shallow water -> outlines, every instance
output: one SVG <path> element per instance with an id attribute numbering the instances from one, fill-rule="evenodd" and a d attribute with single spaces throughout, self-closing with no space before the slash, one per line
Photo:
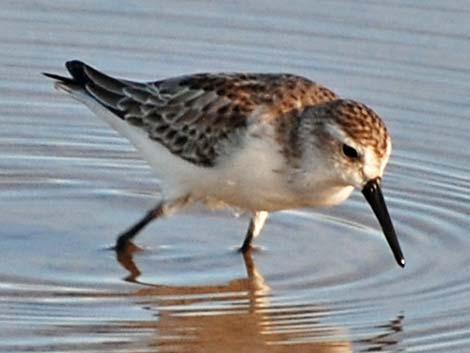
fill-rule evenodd
<path id="1" fill-rule="evenodd" d="M 25 2 L 3 1 L 0 13 L 0 184 L 2 265 L 0 269 L 0 352 L 361 352 L 470 352 L 470 237 L 470 180 L 469 149 L 470 7 L 467 1 L 338 1 L 258 2 L 243 6 L 230 2 L 177 2 L 174 6 L 148 1 L 133 2 L 91 1 L 47 1 Z M 317 211 L 303 210 L 273 214 L 257 243 L 259 250 L 245 258 L 233 250 L 241 242 L 248 222 L 245 216 L 235 218 L 228 212 L 209 213 L 200 207 L 150 226 L 137 240 L 145 250 L 119 259 L 108 249 L 117 235 L 158 200 L 158 181 L 127 143 L 79 104 L 54 91 L 40 71 L 63 72 L 63 62 L 76 57 L 113 74 L 135 79 L 149 79 L 199 71 L 283 71 L 306 75 L 343 95 L 368 103 L 385 119 L 394 140 L 394 152 L 384 180 L 384 192 L 408 262 L 404 271 L 396 265 L 371 212 L 359 192 L 339 208 Z"/>

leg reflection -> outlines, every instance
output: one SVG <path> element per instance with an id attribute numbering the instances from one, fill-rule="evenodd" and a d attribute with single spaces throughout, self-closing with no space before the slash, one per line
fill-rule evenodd
<path id="1" fill-rule="evenodd" d="M 397 334 L 401 331 L 403 316 L 384 324 L 384 334 L 380 333 L 369 339 L 352 341 L 348 338 L 353 327 L 332 324 L 328 318 L 331 312 L 325 305 L 286 298 L 279 294 L 274 293 L 257 267 L 251 249 L 241 254 L 247 275 L 224 284 L 214 285 L 169 285 L 145 283 L 138 280 L 141 273 L 133 258 L 136 252 L 134 248 L 126 251 L 117 253 L 117 260 L 129 273 L 127 280 L 139 284 L 138 289 L 129 297 L 139 307 L 151 315 L 145 314 L 143 321 L 133 321 L 131 327 L 126 326 L 127 331 L 135 329 L 137 337 L 143 337 L 141 332 L 150 332 L 150 337 L 145 338 L 145 342 L 136 342 L 137 346 L 161 352 L 191 352 L 195 353 L 220 352 L 230 353 L 241 352 L 264 352 L 285 353 L 289 352 L 346 353 L 353 352 L 355 347 L 362 347 L 366 350 L 399 346 L 399 338 Z"/>
<path id="2" fill-rule="evenodd" d="M 133 254 L 142 250 L 130 242 L 128 242 L 127 246 L 119 248 L 117 247 L 115 248 L 116 252 L 116 258 L 120 265 L 129 272 L 128 276 L 124 278 L 125 281 L 137 283 L 137 279 L 141 274 L 141 272 L 135 263 L 133 258 Z"/>

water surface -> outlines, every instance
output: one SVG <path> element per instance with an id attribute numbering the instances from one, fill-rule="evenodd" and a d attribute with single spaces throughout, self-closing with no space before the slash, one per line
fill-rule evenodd
<path id="1" fill-rule="evenodd" d="M 50 1 L 29 2 L 3 1 L 0 16 L 0 181 L 2 265 L 0 269 L 0 351 L 15 352 L 469 352 L 470 348 L 470 237 L 470 180 L 469 149 L 470 7 L 467 1 L 294 1 L 270 1 L 241 5 L 231 2 L 178 2 L 174 4 L 140 1 Z M 152 225 L 137 239 L 144 251 L 118 258 L 108 249 L 117 235 L 159 200 L 158 181 L 129 144 L 81 105 L 54 91 L 40 71 L 61 72 L 65 61 L 76 57 L 112 74 L 134 79 L 149 79 L 200 71 L 235 71 L 290 72 L 305 75 L 335 90 L 338 94 L 363 101 L 373 107 L 386 121 L 394 141 L 394 152 L 384 180 L 384 192 L 408 262 L 404 271 L 396 265 L 371 212 L 359 192 L 343 205 L 331 210 L 300 210 L 273 214 L 257 243 L 260 249 L 245 257 L 233 250 L 241 243 L 248 221 L 246 216 L 235 217 L 229 212 L 209 213 L 200 207 Z"/>

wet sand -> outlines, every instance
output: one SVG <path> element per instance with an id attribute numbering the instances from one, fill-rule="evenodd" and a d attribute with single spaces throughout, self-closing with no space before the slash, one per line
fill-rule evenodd
<path id="1" fill-rule="evenodd" d="M 0 271 L 0 352 L 352 352 L 467 352 L 470 348 L 470 292 L 469 256 L 470 174 L 468 140 L 470 136 L 468 84 L 470 69 L 470 8 L 466 2 L 354 2 L 342 1 L 258 2 L 244 6 L 226 2 L 180 2 L 164 6 L 151 1 L 123 2 L 116 8 L 111 1 L 92 2 L 42 1 L 28 2 L 4 1 L 0 15 L 0 184 L 2 265 Z M 246 215 L 235 217 L 229 210 L 211 213 L 200 207 L 151 225 L 136 241 L 144 250 L 118 256 L 109 249 L 118 234 L 139 217 L 159 199 L 158 181 L 129 144 L 79 104 L 53 90 L 51 82 L 40 75 L 42 71 L 63 73 L 63 62 L 76 57 L 116 76 L 146 80 L 199 71 L 239 71 L 290 72 L 310 77 L 341 94 L 370 104 L 385 120 L 394 140 L 394 152 L 382 187 L 408 263 L 404 271 L 395 264 L 374 217 L 359 192 L 342 206 L 326 210 L 300 210 L 273 214 L 257 242 L 257 250 L 245 257 L 234 250 L 242 241 L 248 222 Z"/>

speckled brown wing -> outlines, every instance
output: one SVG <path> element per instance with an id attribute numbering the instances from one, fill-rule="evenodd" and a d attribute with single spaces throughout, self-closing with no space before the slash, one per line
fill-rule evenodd
<path id="1" fill-rule="evenodd" d="M 235 140 L 248 125 L 251 113 L 261 106 L 265 107 L 274 118 L 283 116 L 291 110 L 332 100 L 336 98 L 333 92 L 302 77 L 285 74 L 197 74 L 153 82 L 140 83 L 111 78 L 85 64 L 78 61 L 70 61 L 66 65 L 74 80 L 68 79 L 70 85 L 79 85 L 90 95 L 121 118 L 133 125 L 138 126 L 148 132 L 150 138 L 162 144 L 173 153 L 194 164 L 207 167 L 213 166 L 228 140 Z"/>

